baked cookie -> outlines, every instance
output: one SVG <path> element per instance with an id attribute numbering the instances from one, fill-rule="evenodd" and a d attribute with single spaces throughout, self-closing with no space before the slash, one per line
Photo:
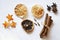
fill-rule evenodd
<path id="1" fill-rule="evenodd" d="M 27 16 L 27 7 L 23 4 L 17 4 L 14 10 L 16 15 L 21 18 L 23 18 Z"/>
<path id="2" fill-rule="evenodd" d="M 32 8 L 32 12 L 33 16 L 37 18 L 41 18 L 43 16 L 44 12 L 44 10 L 42 6 L 36 4 L 36 6 L 35 4 Z"/>
<path id="3" fill-rule="evenodd" d="M 23 20 L 21 24 L 24 30 L 28 33 L 29 33 L 33 32 L 34 26 L 33 22 L 31 20 L 25 19 L 27 20 Z"/>

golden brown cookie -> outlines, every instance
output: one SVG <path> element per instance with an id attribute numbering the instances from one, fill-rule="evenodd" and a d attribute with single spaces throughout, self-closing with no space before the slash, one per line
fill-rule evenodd
<path id="1" fill-rule="evenodd" d="M 9 20 L 7 21 L 9 21 L 13 20 L 12 16 L 14 15 L 7 14 L 9 15 L 5 17 Z"/>
<path id="2" fill-rule="evenodd" d="M 10 23 L 10 24 L 12 28 L 16 28 L 16 22 L 12 21 L 12 23 Z"/>
<path id="3" fill-rule="evenodd" d="M 43 16 L 44 12 L 44 10 L 42 6 L 36 4 L 36 6 L 35 4 L 32 8 L 32 12 L 33 16 L 37 18 L 41 18 Z"/>
<path id="4" fill-rule="evenodd" d="M 4 28 L 8 28 L 10 25 L 10 23 L 6 21 L 3 23 L 4 27 Z"/>
<path id="5" fill-rule="evenodd" d="M 21 18 L 23 18 L 27 16 L 27 7 L 23 4 L 17 4 L 14 10 L 16 15 Z"/>

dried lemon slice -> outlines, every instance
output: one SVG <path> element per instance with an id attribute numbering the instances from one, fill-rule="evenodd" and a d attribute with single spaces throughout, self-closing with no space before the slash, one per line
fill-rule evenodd
<path id="1" fill-rule="evenodd" d="M 44 10 L 42 6 L 38 5 L 34 5 L 32 8 L 32 14 L 37 18 L 41 18 L 43 16 L 44 12 Z"/>
<path id="2" fill-rule="evenodd" d="M 16 15 L 21 18 L 23 18 L 27 16 L 27 9 L 25 5 L 23 4 L 17 4 L 17 5 L 14 10 Z"/>

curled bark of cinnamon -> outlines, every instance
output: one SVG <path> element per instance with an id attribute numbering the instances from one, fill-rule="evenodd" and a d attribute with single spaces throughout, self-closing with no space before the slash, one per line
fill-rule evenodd
<path id="1" fill-rule="evenodd" d="M 50 28 L 53 21 L 51 18 L 52 17 L 47 15 L 49 14 L 46 14 L 45 22 L 44 26 L 40 35 L 41 38 L 46 38 L 48 34 Z"/>

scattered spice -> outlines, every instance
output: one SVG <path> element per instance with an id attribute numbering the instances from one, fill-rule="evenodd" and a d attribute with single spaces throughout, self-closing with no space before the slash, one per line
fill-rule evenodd
<path id="1" fill-rule="evenodd" d="M 40 26 L 40 25 L 37 21 L 38 26 Z"/>
<path id="2" fill-rule="evenodd" d="M 40 26 L 39 22 L 37 22 L 37 21 L 34 17 L 34 21 L 37 23 L 33 23 L 37 26 L 37 25 Z"/>
<path id="3" fill-rule="evenodd" d="M 53 3 L 52 7 L 52 11 L 55 13 L 57 13 L 57 7 L 56 3 Z"/>
<path id="4" fill-rule="evenodd" d="M 57 7 L 57 4 L 55 3 L 53 3 L 52 7 Z"/>
<path id="5" fill-rule="evenodd" d="M 47 10 L 50 11 L 51 11 L 51 7 L 47 5 Z"/>
<path id="6" fill-rule="evenodd" d="M 36 25 L 37 27 L 37 23 L 33 23 Z"/>
<path id="7" fill-rule="evenodd" d="M 52 10 L 54 13 L 57 13 L 57 8 L 55 7 L 53 7 Z"/>
<path id="8" fill-rule="evenodd" d="M 37 21 L 34 17 L 34 21 L 37 22 Z"/>
<path id="9" fill-rule="evenodd" d="M 57 13 L 58 9 L 57 11 L 57 4 L 56 3 L 52 3 L 54 4 L 50 6 L 47 5 L 47 10 L 50 11 L 51 11 L 51 8 L 53 12 L 56 13 Z"/>

